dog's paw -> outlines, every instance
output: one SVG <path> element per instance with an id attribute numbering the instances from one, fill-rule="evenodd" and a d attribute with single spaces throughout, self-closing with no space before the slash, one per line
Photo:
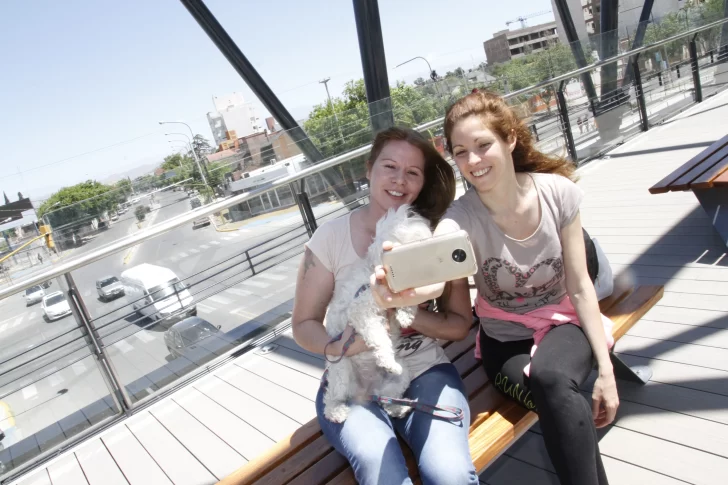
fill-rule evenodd
<path id="1" fill-rule="evenodd" d="M 412 409 L 411 407 L 402 405 L 394 404 L 386 404 L 382 406 L 389 416 L 396 418 L 402 418 L 406 416 Z"/>
<path id="2" fill-rule="evenodd" d="M 380 363 L 380 367 L 384 369 L 388 373 L 396 375 L 401 375 L 403 371 L 402 365 L 394 360 L 387 360 Z"/>
<path id="3" fill-rule="evenodd" d="M 349 411 L 349 406 L 345 404 L 338 404 L 334 405 L 330 405 L 325 407 L 324 413 L 325 417 L 330 421 L 336 423 L 343 423 L 347 419 Z"/>

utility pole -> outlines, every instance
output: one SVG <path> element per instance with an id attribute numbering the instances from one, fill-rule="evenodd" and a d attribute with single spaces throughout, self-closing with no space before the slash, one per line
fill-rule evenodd
<path id="1" fill-rule="evenodd" d="M 341 131 L 340 124 L 332 102 L 329 90 L 328 89 L 328 83 L 330 80 L 330 76 L 318 82 L 321 84 L 324 84 L 327 94 L 329 106 L 333 114 L 339 135 L 343 144 L 344 140 L 343 135 Z"/>

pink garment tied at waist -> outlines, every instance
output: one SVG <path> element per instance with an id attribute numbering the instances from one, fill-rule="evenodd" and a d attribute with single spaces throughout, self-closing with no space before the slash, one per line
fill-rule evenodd
<path id="1" fill-rule="evenodd" d="M 531 358 L 535 353 L 538 345 L 553 327 L 568 323 L 580 326 L 575 309 L 567 294 L 560 303 L 547 305 L 533 310 L 524 314 L 511 313 L 493 306 L 486 302 L 478 293 L 475 306 L 476 314 L 480 317 L 489 318 L 518 323 L 534 331 L 534 344 L 531 350 Z M 612 333 L 613 322 L 607 317 L 602 314 L 601 316 L 608 348 L 612 348 L 614 344 Z M 480 342 L 480 336 L 481 328 L 476 338 L 475 355 L 477 359 L 481 359 Z M 524 369 L 524 374 L 529 376 L 530 362 Z"/>

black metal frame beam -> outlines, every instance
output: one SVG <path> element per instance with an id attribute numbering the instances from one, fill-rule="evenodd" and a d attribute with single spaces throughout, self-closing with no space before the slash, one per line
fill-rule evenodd
<path id="1" fill-rule="evenodd" d="M 310 162 L 315 163 L 322 161 L 324 157 L 260 75 L 202 0 L 179 0 L 233 67 L 271 114 L 279 123 Z M 350 196 L 351 187 L 334 169 L 328 169 L 321 173 L 339 198 L 343 200 Z"/>
<path id="2" fill-rule="evenodd" d="M 567 39 L 569 43 L 577 65 L 580 68 L 585 67 L 587 63 L 580 40 L 576 31 L 575 25 L 569 9 L 566 0 L 553 0 L 557 8 L 558 14 L 561 19 Z M 597 99 L 597 96 L 593 81 L 589 73 L 584 73 L 581 76 L 592 111 L 594 111 L 594 103 Z"/>
<path id="3" fill-rule="evenodd" d="M 643 6 L 639 20 L 639 22 L 631 48 L 632 50 L 642 46 L 646 29 L 648 25 L 648 21 L 651 15 L 654 2 L 654 0 L 645 0 Z M 631 59 L 627 64 L 626 71 L 621 85 L 626 86 L 632 81 L 633 71 L 633 63 Z"/>
<path id="4" fill-rule="evenodd" d="M 384 46 L 377 0 L 353 0 L 353 6 L 357 30 L 360 53 L 372 128 L 375 133 L 394 125 Z"/>

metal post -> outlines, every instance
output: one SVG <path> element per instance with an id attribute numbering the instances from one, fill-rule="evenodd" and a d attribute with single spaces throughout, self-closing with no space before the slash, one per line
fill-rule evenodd
<path id="1" fill-rule="evenodd" d="M 250 251 L 246 250 L 245 253 L 247 261 L 249 265 L 250 270 L 253 276 L 257 274 L 256 273 L 250 257 L 249 252 Z"/>
<path id="2" fill-rule="evenodd" d="M 295 195 L 297 195 L 298 202 L 304 215 L 304 222 L 306 226 L 309 237 L 312 237 L 314 232 L 317 230 L 317 226 L 315 216 L 312 210 L 308 196 L 304 190 L 299 193 Z"/>
<path id="3" fill-rule="evenodd" d="M 572 160 L 576 165 L 577 161 L 577 154 L 571 128 L 568 110 L 568 106 L 565 98 L 563 89 L 566 82 L 562 80 L 557 91 L 557 101 L 559 113 L 561 121 L 562 130 L 566 139 L 567 149 Z"/>
<path id="4" fill-rule="evenodd" d="M 133 406 L 132 402 L 125 388 L 114 367 L 113 363 L 107 354 L 101 338 L 97 331 L 93 325 L 92 320 L 80 293 L 77 288 L 71 273 L 65 273 L 64 278 L 67 288 L 67 295 L 74 318 L 85 327 L 88 342 L 105 372 L 101 373 L 108 378 L 112 392 L 111 394 L 119 406 L 125 413 L 129 414 Z"/>
<path id="5" fill-rule="evenodd" d="M 701 83 L 698 60 L 697 51 L 696 39 L 697 35 L 690 40 L 689 45 L 689 49 L 693 79 L 695 94 L 695 101 L 699 103 L 703 100 Z"/>
<path id="6" fill-rule="evenodd" d="M 585 67 L 587 64 L 580 40 L 576 31 L 575 25 L 568 5 L 567 0 L 553 0 L 564 28 L 567 39 L 569 43 L 577 65 L 580 68 Z M 594 102 L 597 98 L 597 94 L 591 77 L 589 73 L 584 73 L 581 76 L 592 110 L 594 110 Z M 617 0 L 610 0 L 616 3 Z M 605 7 L 602 4 L 602 9 Z M 601 29 L 604 30 L 604 25 Z"/>
<path id="7" fill-rule="evenodd" d="M 680 79 L 681 75 L 680 70 L 680 66 L 678 63 L 676 66 L 676 70 L 677 78 Z"/>
<path id="8" fill-rule="evenodd" d="M 634 40 L 631 45 L 631 50 L 642 46 L 646 29 L 647 28 L 652 11 L 654 0 L 645 0 L 642 9 L 637 29 L 634 38 Z M 622 83 L 622 86 L 628 86 L 632 79 L 632 69 L 633 63 L 628 61 Z M 660 77 L 660 85 L 662 85 L 661 75 Z"/>
<path id="9" fill-rule="evenodd" d="M 372 128 L 375 133 L 394 125 L 384 48 L 378 4 L 377 0 L 353 0 L 353 4 L 361 59 Z"/>
<path id="10" fill-rule="evenodd" d="M 207 7 L 202 0 L 179 0 L 185 7 L 200 26 L 265 107 L 287 133 L 306 157 L 309 162 L 316 163 L 322 161 L 324 157 L 271 89 Z M 333 188 L 337 196 L 343 201 L 355 191 L 352 185 L 340 179 L 334 170 L 325 170 L 322 174 Z"/>
<path id="11" fill-rule="evenodd" d="M 635 92 L 640 112 L 641 122 L 643 131 L 648 131 L 649 127 L 645 100 L 640 71 L 638 62 L 639 54 L 637 54 L 634 59 L 633 64 L 633 71 L 635 87 Z"/>

